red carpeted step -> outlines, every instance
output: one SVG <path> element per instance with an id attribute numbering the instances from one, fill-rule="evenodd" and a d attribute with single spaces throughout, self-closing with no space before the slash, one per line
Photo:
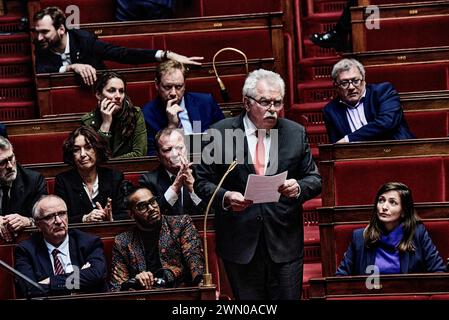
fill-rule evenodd
<path id="1" fill-rule="evenodd" d="M 3 16 L 0 16 L 0 32 L 16 32 L 20 31 L 21 25 L 21 16 L 13 15 L 7 15 Z"/>
<path id="2" fill-rule="evenodd" d="M 35 101 L 18 101 L 16 102 L 0 102 L 0 121 L 17 120 L 22 120 L 31 119 L 35 118 L 36 114 Z"/>
<path id="3" fill-rule="evenodd" d="M 299 64 L 299 80 L 331 80 L 331 73 L 333 65 L 340 59 L 336 56 L 331 56 L 329 57 L 322 57 L 306 58 L 301 60 Z"/>
<path id="4" fill-rule="evenodd" d="M 304 58 L 323 57 L 338 57 L 338 53 L 332 48 L 323 48 L 316 45 L 311 42 L 308 38 L 304 38 L 303 41 L 303 50 Z"/>
<path id="5" fill-rule="evenodd" d="M 31 46 L 31 41 L 27 33 L 17 33 L 13 34 L 0 34 L 0 57 L 10 56 L 29 55 Z"/>
<path id="6" fill-rule="evenodd" d="M 325 144 L 329 143 L 329 142 L 325 125 L 312 125 L 306 127 L 306 131 L 308 136 L 311 147 L 316 147 L 320 144 Z"/>
<path id="7" fill-rule="evenodd" d="M 313 7 L 309 11 L 311 14 L 337 12 L 335 13 L 341 14 L 341 13 L 345 6 L 347 2 L 347 0 L 332 0 L 328 1 L 313 1 Z"/>
<path id="8" fill-rule="evenodd" d="M 324 102 L 320 102 L 297 104 L 293 104 L 291 108 L 288 111 L 286 117 L 305 126 L 311 125 L 322 124 L 324 123 L 322 111 L 327 102 L 323 101 Z"/>
<path id="9" fill-rule="evenodd" d="M 32 76 L 32 65 L 30 56 L 12 56 L 10 57 L 0 57 L 0 77 L 4 78 L 7 77 L 21 77 L 25 76 L 30 77 Z"/>
<path id="10" fill-rule="evenodd" d="M 317 262 L 313 263 L 305 263 L 304 265 L 303 278 L 303 288 L 302 293 L 301 300 L 308 300 L 310 295 L 309 296 L 309 291 L 310 287 L 308 283 L 310 278 L 317 278 L 322 277 L 322 269 L 321 262 Z"/>
<path id="11" fill-rule="evenodd" d="M 305 81 L 298 84 L 297 87 L 299 98 L 299 103 L 306 103 L 323 102 L 331 100 L 335 95 L 335 93 L 332 82 L 328 80 L 316 80 L 314 81 Z"/>
<path id="12" fill-rule="evenodd" d="M 26 77 L 18 77 L 14 78 L 0 78 L 0 102 L 28 101 L 34 99 L 34 82 L 32 78 Z"/>

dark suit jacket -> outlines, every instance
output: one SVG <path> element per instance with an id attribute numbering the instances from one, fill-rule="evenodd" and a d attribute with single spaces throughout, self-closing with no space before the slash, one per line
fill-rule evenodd
<path id="1" fill-rule="evenodd" d="M 1 123 L 0 124 L 0 135 L 7 138 L 8 137 L 7 133 L 7 129 L 5 124 Z"/>
<path id="2" fill-rule="evenodd" d="M 272 133 L 269 165 L 265 175 L 272 175 L 288 171 L 287 179 L 296 179 L 302 191 L 298 199 L 292 199 L 281 196 L 278 202 L 252 205 L 243 212 L 224 211 L 222 207 L 223 199 L 226 191 L 237 191 L 244 195 L 249 174 L 255 174 L 248 148 L 246 136 L 243 143 L 236 144 L 235 140 L 226 146 L 220 139 L 215 139 L 213 147 L 209 146 L 224 156 L 235 158 L 237 146 L 241 151 L 236 154 L 243 154 L 244 159 L 238 159 L 240 164 L 227 176 L 214 201 L 215 209 L 215 225 L 217 244 L 217 252 L 224 259 L 235 263 L 248 264 L 254 254 L 261 232 L 264 233 L 266 245 L 272 259 L 276 263 L 288 262 L 303 258 L 303 237 L 302 202 L 312 198 L 319 194 L 321 190 L 321 178 L 313 160 L 307 137 L 303 127 L 295 122 L 285 119 L 279 119 L 276 127 L 278 134 Z M 215 164 L 208 165 L 203 163 L 196 168 L 195 190 L 205 201 L 210 198 L 220 180 L 230 164 Z M 225 139 L 224 130 L 229 129 L 244 130 L 243 120 L 244 112 L 238 117 L 225 119 L 212 126 Z M 228 142 L 231 134 L 227 131 Z"/>
<path id="3" fill-rule="evenodd" d="M 196 205 L 192 200 L 186 187 L 183 187 L 183 205 L 180 209 L 181 203 L 180 194 L 176 203 L 172 206 L 165 200 L 164 194 L 171 185 L 172 183 L 166 170 L 160 165 L 156 170 L 142 175 L 139 180 L 140 185 L 151 190 L 154 196 L 158 197 L 158 202 L 162 213 L 168 215 L 173 215 L 186 214 L 195 215 L 204 214 L 204 205 L 203 201 Z"/>
<path id="4" fill-rule="evenodd" d="M 223 113 L 211 94 L 187 92 L 184 95 L 185 104 L 194 133 L 198 133 L 206 131 L 212 124 L 224 118 Z M 166 113 L 166 107 L 159 98 L 149 102 L 142 107 L 142 112 L 143 112 L 147 129 L 148 141 L 148 150 L 147 155 L 155 155 L 156 151 L 154 140 L 157 132 L 168 126 L 168 121 Z M 201 121 L 201 131 L 195 130 L 193 126 L 193 121 Z"/>
<path id="5" fill-rule="evenodd" d="M 442 272 L 446 272 L 446 267 L 423 224 L 419 224 L 416 229 L 414 234 L 413 241 L 415 248 L 415 252 L 410 252 L 400 253 L 400 261 L 401 273 L 411 273 Z M 354 230 L 351 242 L 336 272 L 336 276 L 357 275 L 362 275 L 366 274 L 366 266 L 375 264 L 376 248 L 366 248 L 364 240 L 363 229 Z"/>
<path id="6" fill-rule="evenodd" d="M 117 6 L 116 11 L 116 18 L 120 21 L 139 20 L 162 19 L 169 18 L 172 16 L 176 6 L 176 0 L 117 0 L 116 3 Z"/>
<path id="7" fill-rule="evenodd" d="M 72 29 L 68 31 L 70 40 L 70 55 L 72 64 L 77 63 L 89 64 L 98 70 L 106 68 L 102 60 L 109 60 L 126 64 L 142 64 L 156 61 L 155 56 L 157 50 L 135 49 L 127 48 L 114 45 L 98 40 L 93 34 L 84 30 Z M 59 72 L 59 69 L 62 65 L 61 57 L 48 49 L 44 50 L 36 47 L 36 69 L 37 73 L 44 73 Z"/>
<path id="8" fill-rule="evenodd" d="M 368 124 L 351 133 L 350 126 L 346 114 L 347 107 L 343 104 L 339 102 L 339 98 L 334 99 L 325 106 L 324 111 L 324 119 L 330 142 L 335 143 L 347 134 L 350 142 L 359 141 L 388 140 L 412 139 L 416 137 L 410 131 L 404 117 L 399 97 L 392 84 L 387 82 L 378 84 L 368 84 L 366 87 L 366 93 L 364 103 L 364 110 L 366 119 Z"/>
<path id="9" fill-rule="evenodd" d="M 2 212 L 2 215 L 12 214 L 17 213 L 23 216 L 30 217 L 32 216 L 32 208 L 35 202 L 43 195 L 47 194 L 47 188 L 45 180 L 41 174 L 35 171 L 24 168 L 17 162 L 17 176 L 12 185 L 10 193 L 10 197 L 9 208 L 6 212 Z"/>
<path id="10" fill-rule="evenodd" d="M 58 174 L 55 179 L 55 194 L 59 196 L 66 202 L 68 210 L 69 223 L 75 223 L 82 222 L 83 215 L 90 213 L 93 209 L 91 202 L 83 187 L 82 179 L 76 169 L 71 170 Z M 124 200 L 123 195 L 120 189 L 124 177 L 122 173 L 105 167 L 97 167 L 99 182 L 99 194 L 93 200 L 100 203 L 104 209 L 109 196 L 112 200 L 112 207 L 114 220 L 129 219 L 128 215 L 124 206 Z"/>
<path id="11" fill-rule="evenodd" d="M 102 243 L 99 237 L 73 229 L 69 231 L 69 250 L 72 265 L 76 266 L 80 269 L 84 265 L 89 262 L 91 266 L 80 271 L 80 292 L 103 292 L 107 291 L 107 285 L 106 281 L 107 269 Z M 50 277 L 50 285 L 42 285 L 47 295 L 58 295 L 69 294 L 71 291 L 67 289 L 65 283 L 70 274 L 58 275 L 54 275 L 50 258 L 42 233 L 39 232 L 34 234 L 28 239 L 19 243 L 15 250 L 15 268 L 34 281 L 38 282 Z M 41 291 L 27 284 L 18 278 L 17 287 L 24 297 L 28 288 L 30 296 L 39 296 L 44 295 Z"/>

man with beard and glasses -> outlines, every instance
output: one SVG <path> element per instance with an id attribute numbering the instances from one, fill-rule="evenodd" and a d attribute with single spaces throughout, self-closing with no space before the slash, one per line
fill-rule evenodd
<path id="1" fill-rule="evenodd" d="M 327 132 L 331 143 L 344 143 L 360 141 L 412 139 L 416 137 L 410 131 L 406 122 L 398 93 L 391 83 L 387 82 L 376 84 L 365 84 L 365 70 L 362 64 L 354 59 L 342 59 L 333 66 L 332 73 L 333 84 L 339 96 L 327 104 L 323 111 Z"/>
<path id="2" fill-rule="evenodd" d="M 32 209 L 37 228 L 40 232 L 35 233 L 28 239 L 21 242 L 15 249 L 15 268 L 29 278 L 41 285 L 43 292 L 19 278 L 17 282 L 19 291 L 23 296 L 31 297 L 45 295 L 64 295 L 77 292 L 84 293 L 107 292 L 108 288 L 106 280 L 107 272 L 106 260 L 104 255 L 103 244 L 99 237 L 74 229 L 68 230 L 68 222 L 67 207 L 64 201 L 60 197 L 53 195 L 43 195 L 35 204 Z"/>
<path id="3" fill-rule="evenodd" d="M 126 290 L 127 288 L 140 289 L 150 289 L 158 285 L 169 287 L 177 287 L 183 285 L 197 285 L 201 282 L 204 271 L 204 258 L 202 244 L 198 233 L 189 215 L 167 216 L 161 214 L 157 200 L 151 191 L 145 188 L 135 188 L 130 184 L 124 184 L 124 193 L 127 194 L 126 203 L 130 215 L 136 222 L 136 226 L 131 230 L 116 236 L 112 252 L 112 267 L 110 285 L 112 291 Z"/>
<path id="4" fill-rule="evenodd" d="M 0 216 L 0 239 L 7 241 L 12 241 L 15 234 L 26 227 L 34 226 L 34 222 L 32 216 L 32 207 L 39 197 L 47 193 L 46 181 L 40 173 L 24 168 L 16 162 L 13 147 L 7 138 L 0 136 L 0 192 L 1 196 L 0 207 L 1 211 Z"/>
<path id="5" fill-rule="evenodd" d="M 36 53 L 36 73 L 67 72 L 72 71 L 80 75 L 86 85 L 93 85 L 96 80 L 96 69 L 106 69 L 103 60 L 109 60 L 126 64 L 142 64 L 159 61 L 168 60 L 176 60 L 186 64 L 193 64 L 200 65 L 199 61 L 203 59 L 202 57 L 188 57 L 169 51 L 127 48 L 114 45 L 98 40 L 93 34 L 84 30 L 74 29 L 69 29 L 66 25 L 66 18 L 63 11 L 57 7 L 48 7 L 38 12 L 34 15 L 37 48 Z"/>
<path id="6" fill-rule="evenodd" d="M 160 163 L 159 167 L 153 171 L 142 175 L 139 181 L 140 185 L 151 190 L 154 195 L 159 199 L 159 205 L 162 212 L 167 215 L 190 214 L 203 214 L 205 204 L 195 193 L 193 186 L 195 181 L 191 163 L 187 161 L 187 151 L 183 136 L 180 130 L 171 128 L 166 128 L 159 131 L 155 138 L 157 150 L 157 157 Z"/>

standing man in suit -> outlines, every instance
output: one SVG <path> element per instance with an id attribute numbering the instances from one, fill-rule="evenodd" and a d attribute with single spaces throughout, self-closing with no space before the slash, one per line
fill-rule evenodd
<path id="1" fill-rule="evenodd" d="M 104 292 L 108 290 L 106 280 L 107 272 L 106 261 L 104 256 L 103 245 L 100 238 L 74 229 L 68 232 L 68 222 L 67 207 L 62 199 L 54 195 L 45 195 L 40 198 L 33 207 L 33 216 L 40 232 L 34 234 L 28 239 L 20 243 L 15 249 L 15 268 L 43 287 L 44 293 L 19 279 L 18 288 L 23 295 L 32 297 L 42 295 L 62 295 L 74 292 Z"/>
<path id="2" fill-rule="evenodd" d="M 214 137 L 213 141 L 203 149 L 202 162 L 196 169 L 195 191 L 205 198 L 210 198 L 230 164 L 220 158 L 237 155 L 238 165 L 226 178 L 217 193 L 214 204 L 215 211 L 215 226 L 217 241 L 217 252 L 223 261 L 236 299 L 299 299 L 301 294 L 303 267 L 303 232 L 302 203 L 318 195 L 321 190 L 321 178 L 313 159 L 304 127 L 290 120 L 278 118 L 283 106 L 285 84 L 281 77 L 273 72 L 261 69 L 249 73 L 243 88 L 243 102 L 245 109 L 240 116 L 223 120 L 213 125 L 208 132 Z M 287 178 L 279 188 L 280 198 L 278 202 L 255 204 L 243 197 L 249 174 L 272 175 L 287 171 Z M 210 151 L 211 158 L 205 157 L 206 150 Z M 229 140 L 230 136 L 237 137 Z"/>
<path id="3" fill-rule="evenodd" d="M 16 162 L 13 147 L 7 138 L 0 136 L 0 191 L 1 195 L 0 232 L 0 239 L 7 241 L 12 241 L 15 234 L 26 227 L 34 226 L 34 222 L 32 216 L 32 207 L 39 197 L 47 193 L 46 181 L 40 173 L 24 168 Z"/>
<path id="4" fill-rule="evenodd" d="M 139 49 L 134 49 L 116 46 L 99 40 L 91 33 L 84 30 L 74 29 L 68 29 L 65 23 L 66 19 L 63 11 L 57 7 L 48 7 L 36 13 L 34 17 L 37 47 L 36 50 L 36 73 L 43 73 L 58 72 L 62 73 L 72 71 L 80 75 L 86 85 L 93 85 L 96 80 L 96 69 L 106 69 L 103 60 L 109 60 L 129 64 L 139 64 L 167 60 L 171 59 L 180 61 L 186 64 L 194 64 L 201 65 L 196 61 L 204 59 L 201 57 L 187 57 L 170 51 Z"/>
<path id="5" fill-rule="evenodd" d="M 203 214 L 204 207 L 204 203 L 195 193 L 193 186 L 195 180 L 192 171 L 191 164 L 187 159 L 187 152 L 182 133 L 179 129 L 171 128 L 166 128 L 159 131 L 156 136 L 157 156 L 160 163 L 159 167 L 153 171 L 142 175 L 139 181 L 140 185 L 149 189 L 159 200 L 159 205 L 162 213 L 166 215 L 195 214 Z"/>
<path id="6" fill-rule="evenodd" d="M 148 155 L 154 155 L 156 151 L 155 136 L 158 131 L 166 127 L 173 128 L 182 128 L 185 135 L 204 132 L 214 123 L 224 118 L 224 115 L 211 94 L 189 92 L 185 92 L 187 72 L 186 68 L 182 63 L 175 61 L 167 61 L 160 64 L 156 71 L 155 85 L 158 93 L 158 98 L 144 105 L 142 109 L 147 127 L 148 143 Z"/>
<path id="7" fill-rule="evenodd" d="M 362 64 L 354 59 L 342 59 L 333 66 L 332 77 L 334 85 L 338 93 L 338 97 L 329 102 L 324 109 L 324 118 L 330 143 L 340 143 L 360 141 L 412 139 L 416 137 L 411 133 L 405 120 L 399 96 L 392 84 L 387 82 L 378 84 L 365 84 L 365 70 Z"/>

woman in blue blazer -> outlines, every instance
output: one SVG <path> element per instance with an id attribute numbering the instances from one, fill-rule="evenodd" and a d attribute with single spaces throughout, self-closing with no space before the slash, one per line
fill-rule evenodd
<path id="1" fill-rule="evenodd" d="M 443 261 L 424 226 L 420 221 L 414 210 L 414 204 L 411 191 L 406 185 L 396 182 L 390 182 L 383 185 L 379 190 L 374 200 L 373 214 L 370 222 L 366 228 L 354 230 L 352 240 L 336 273 L 337 276 L 373 274 L 373 269 L 382 274 L 420 273 L 433 272 L 446 272 L 446 267 Z"/>

